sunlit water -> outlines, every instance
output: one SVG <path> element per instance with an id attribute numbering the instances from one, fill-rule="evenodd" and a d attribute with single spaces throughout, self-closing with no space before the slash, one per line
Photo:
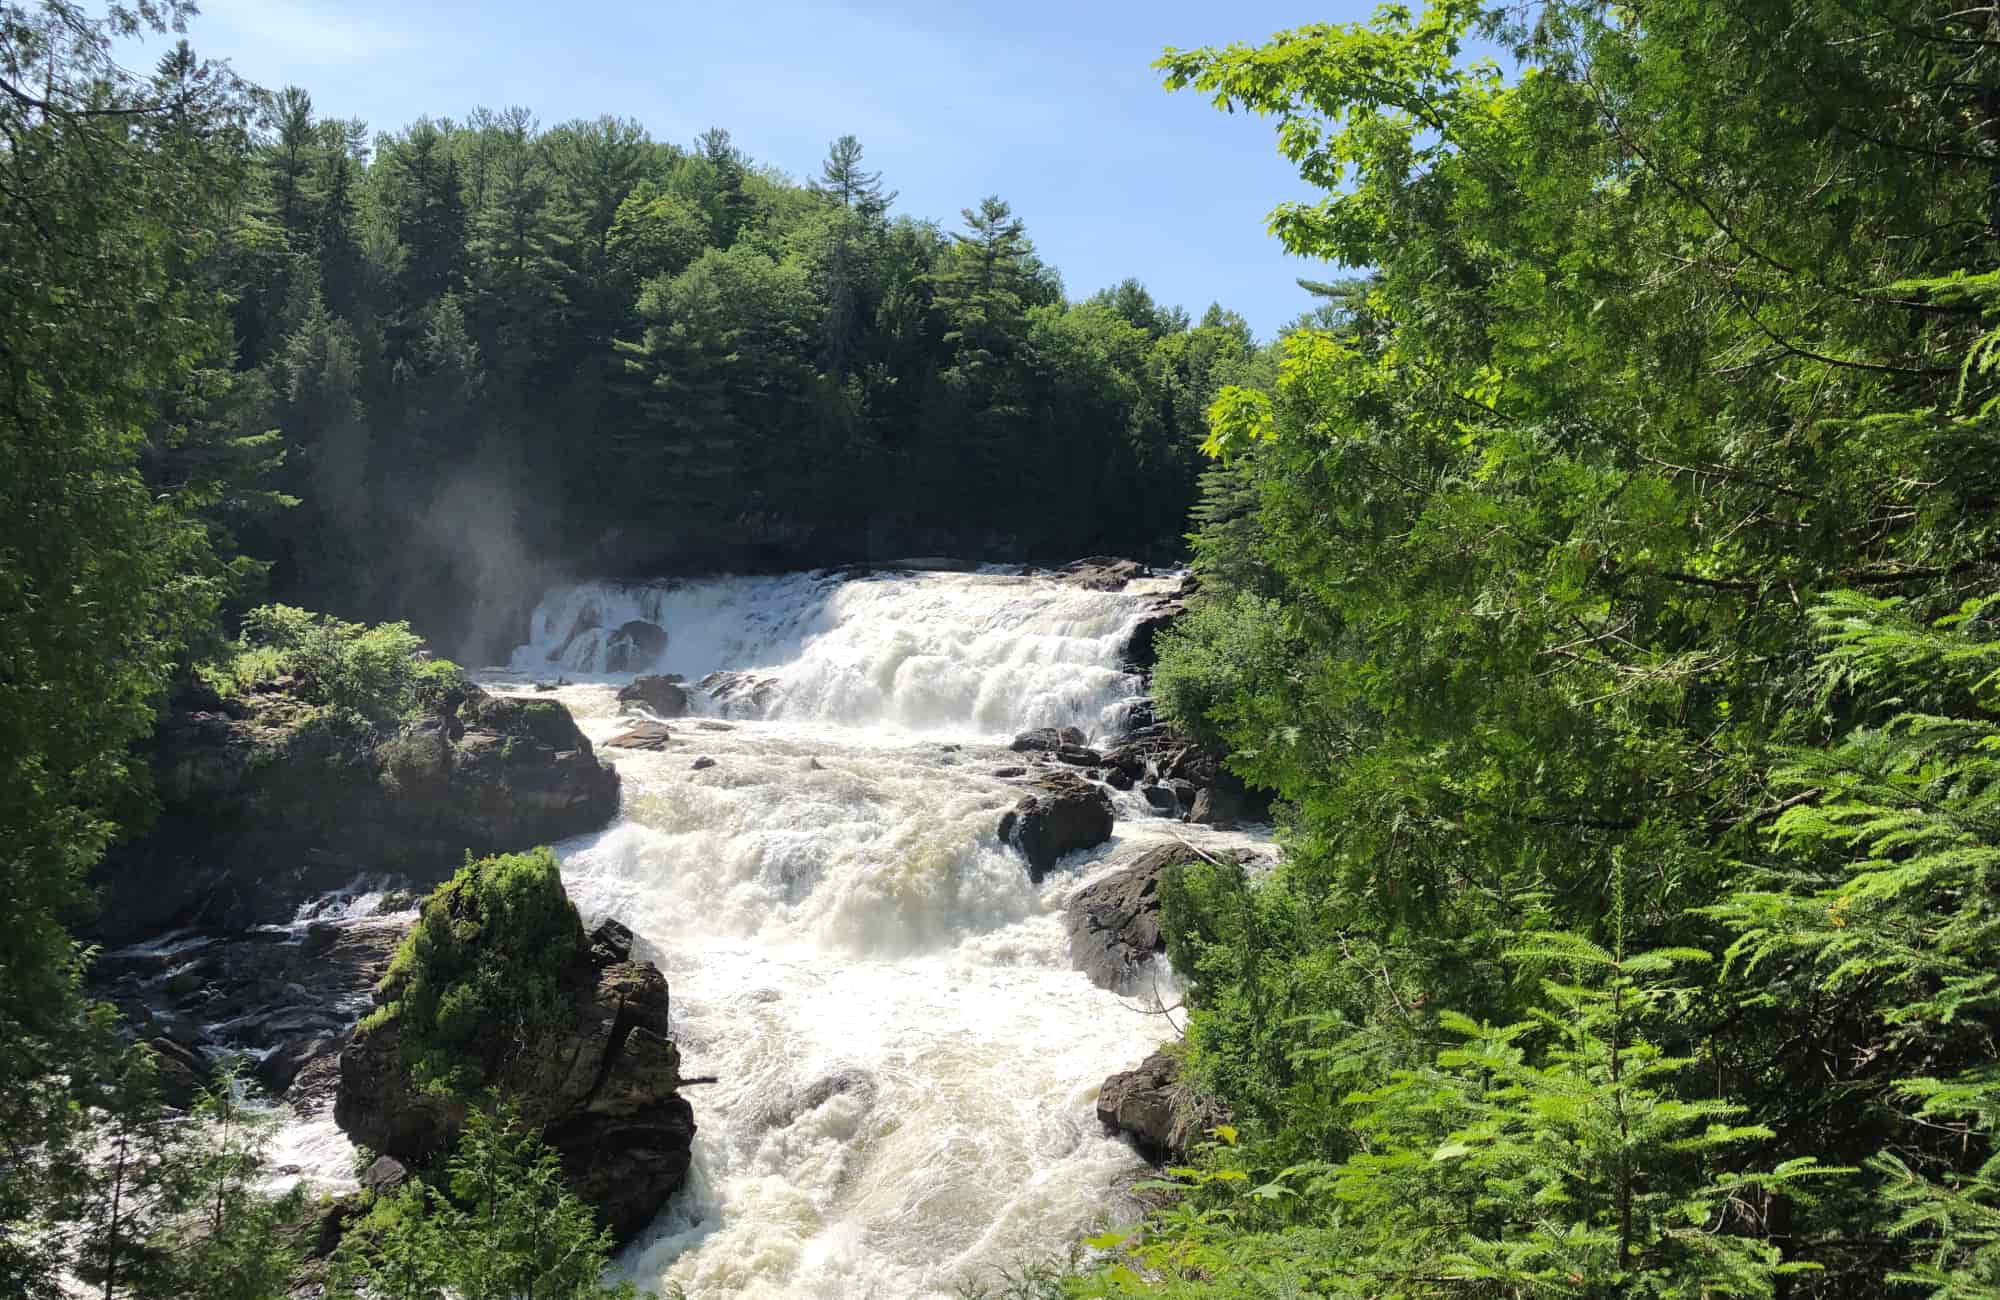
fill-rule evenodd
<path id="1" fill-rule="evenodd" d="M 1100 1223 L 1132 1212 L 1119 1190 L 1141 1167 L 1129 1146 L 1100 1132 L 1091 1103 L 1104 1076 L 1134 1064 L 1172 1031 L 1140 1001 L 1100 991 L 1070 966 L 1060 906 L 1076 885 L 1174 834 L 1224 848 L 1246 839 L 1149 817 L 1137 797 L 1120 794 L 1117 838 L 1034 886 L 994 828 L 1022 791 L 991 771 L 1020 762 L 1004 742 L 1026 726 L 1069 724 L 1104 733 L 1143 688 L 1118 662 L 1144 593 L 1092 594 L 1046 580 L 991 573 L 842 580 L 804 576 L 637 588 L 590 585 L 550 593 L 508 672 L 488 675 L 491 689 L 516 692 L 563 675 L 556 695 L 598 743 L 624 728 L 614 693 L 630 676 L 600 673 L 606 632 L 635 617 L 667 628 L 668 648 L 650 668 L 697 678 L 714 669 L 756 670 L 778 683 L 740 717 L 672 721 L 673 747 L 657 753 L 602 749 L 623 774 L 622 816 L 609 829 L 559 844 L 567 885 L 589 924 L 607 914 L 629 923 L 670 981 L 684 1073 L 719 1078 L 689 1091 L 699 1126 L 691 1185 L 619 1263 L 643 1287 L 682 1286 L 691 1297 L 909 1297 L 949 1295 L 956 1280 L 1026 1256 L 1058 1252 Z M 326 1132 L 301 1124 L 286 1137 L 320 1161 Z"/>

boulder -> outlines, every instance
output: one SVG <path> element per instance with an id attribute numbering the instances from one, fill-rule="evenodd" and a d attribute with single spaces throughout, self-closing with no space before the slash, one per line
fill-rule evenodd
<path id="1" fill-rule="evenodd" d="M 708 756 L 700 756 L 695 759 L 691 766 L 694 771 L 705 770 L 716 766 L 716 760 Z"/>
<path id="2" fill-rule="evenodd" d="M 1061 762 L 1080 767 L 1098 767 L 1104 762 L 1103 756 L 1096 750 L 1080 744 L 1064 743 L 1054 751 L 1055 757 Z"/>
<path id="3" fill-rule="evenodd" d="M 1025 767 L 1021 766 L 1003 766 L 992 770 L 990 775 L 999 779 L 1013 779 L 1025 776 L 1029 770 Z"/>
<path id="4" fill-rule="evenodd" d="M 116 846 L 93 873 L 100 909 L 82 928 L 88 938 L 114 947 L 179 927 L 242 929 L 289 922 L 305 900 L 345 887 L 364 870 L 405 873 L 422 886 L 442 879 L 473 855 L 518 850 L 600 828 L 617 813 L 618 773 L 600 759 L 559 700 L 495 695 L 468 685 L 412 723 L 380 726 L 338 721 L 302 704 L 285 685 L 273 684 L 220 709 L 198 694 L 178 698 L 148 749 L 161 808 L 148 834 Z"/>
<path id="5" fill-rule="evenodd" d="M 1038 883 L 1060 856 L 1078 849 L 1092 847 L 1111 838 L 1115 813 L 1107 792 L 1072 772 L 1056 771 L 1037 782 L 1038 792 L 1025 798 L 1000 819 L 999 837 L 1024 855 L 1031 880 Z"/>
<path id="6" fill-rule="evenodd" d="M 1114 592 L 1121 591 L 1131 580 L 1147 574 L 1146 567 L 1134 560 L 1109 556 L 1093 556 L 1074 561 L 1055 570 L 1055 576 L 1072 585 L 1095 591 Z"/>
<path id="7" fill-rule="evenodd" d="M 655 662 L 668 646 L 668 633 L 657 625 L 643 620 L 632 620 L 621 625 L 606 638 L 603 649 L 602 665 L 605 672 L 626 672 L 639 670 Z"/>
<path id="8" fill-rule="evenodd" d="M 625 730 L 603 742 L 606 748 L 613 748 L 648 751 L 658 751 L 666 748 L 671 740 L 671 732 L 664 723 L 647 720 L 633 723 Z"/>
<path id="9" fill-rule="evenodd" d="M 1202 789 L 1196 793 L 1187 818 L 1188 822 L 1222 828 L 1233 827 L 1243 815 L 1243 800 L 1230 786 L 1218 784 Z"/>
<path id="10" fill-rule="evenodd" d="M 682 717 L 688 712 L 689 697 L 681 676 L 675 675 L 642 675 L 618 692 L 617 699 L 626 712 L 640 707 L 659 718 L 666 719 Z"/>
<path id="11" fill-rule="evenodd" d="M 1101 1085 L 1095 1113 L 1107 1131 L 1127 1135 L 1142 1155 L 1156 1164 L 1180 1158 L 1211 1124 L 1207 1108 L 1179 1083 L 1178 1062 L 1163 1051 L 1153 1053 L 1135 1069 L 1112 1075 Z"/>
<path id="12" fill-rule="evenodd" d="M 492 1085 L 516 1102 L 560 1158 L 566 1181 L 622 1245 L 645 1228 L 686 1180 L 695 1125 L 690 1104 L 678 1093 L 680 1054 L 669 1036 L 669 989 L 663 974 L 649 962 L 631 960 L 631 932 L 613 920 L 601 925 L 560 980 L 567 1007 L 550 1032 L 503 1061 Z M 334 1119 L 352 1140 L 415 1169 L 433 1166 L 452 1148 L 464 1122 L 464 1103 L 417 1089 L 401 1049 L 402 1023 L 394 1017 L 357 1031 L 342 1052 Z"/>
<path id="13" fill-rule="evenodd" d="M 1179 815 L 1180 805 L 1176 792 L 1169 788 L 1158 784 L 1148 784 L 1141 787 L 1140 792 L 1152 809 L 1162 815 Z"/>
<path id="14" fill-rule="evenodd" d="M 1051 727 L 1034 729 L 1018 734 L 1010 744 L 1010 750 L 1023 753 L 1054 752 L 1065 746 L 1084 746 L 1086 739 L 1084 733 L 1073 725 L 1059 729 Z"/>
<path id="15" fill-rule="evenodd" d="M 1104 777 L 1105 782 L 1114 788 L 1123 791 L 1132 789 L 1134 784 L 1134 777 L 1128 772 L 1119 768 L 1110 768 L 1105 772 Z"/>

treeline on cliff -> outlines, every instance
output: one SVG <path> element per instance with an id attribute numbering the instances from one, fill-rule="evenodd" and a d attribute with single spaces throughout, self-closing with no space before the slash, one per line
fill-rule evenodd
<path id="1" fill-rule="evenodd" d="M 1260 46 L 1169 53 L 1168 82 L 1277 119 L 1282 146 L 1324 197 L 1278 208 L 1272 224 L 1291 249 L 1350 267 L 1333 322 L 1288 337 L 1277 393 L 1226 392 L 1217 405 L 1196 550 L 1202 604 L 1163 646 L 1157 681 L 1163 713 L 1229 742 L 1240 774 L 1280 793 L 1285 861 L 1259 878 L 1225 863 L 1187 868 L 1166 892 L 1168 948 L 1188 984 L 1182 1072 L 1233 1115 L 1177 1177 L 1181 1197 L 1128 1237 L 1088 1293 L 1216 1297 L 1989 1297 L 2000 1293 L 2000 931 L 1993 926 L 2000 781 L 2000 385 L 1994 372 L 2000 236 L 2000 20 L 1989 6 L 1758 0 L 1485 7 L 1444 0 L 1359 25 L 1303 27 Z"/>
<path id="2" fill-rule="evenodd" d="M 253 530 L 249 548 L 272 561 L 275 596 L 354 617 L 426 617 L 449 635 L 469 589 L 511 590 L 534 561 L 625 567 L 792 567 L 896 556 L 927 542 L 1000 558 L 1067 558 L 1090 551 L 1174 553 L 1192 496 L 1207 404 L 1221 384 L 1248 382 L 1261 357 L 1245 321 L 1217 306 L 1195 321 L 1131 281 L 1075 301 L 1002 198 L 979 199 L 949 224 L 905 213 L 851 135 L 833 141 L 818 175 L 798 179 L 755 161 L 720 128 L 684 144 L 654 140 L 638 121 L 610 116 L 543 127 L 523 108 L 423 120 L 387 133 L 317 115 L 307 91 L 291 87 L 261 100 L 233 164 L 242 174 L 202 272 L 228 300 L 231 329 L 200 416 L 244 432 L 278 429 L 285 458 L 275 485 L 303 503 Z"/>

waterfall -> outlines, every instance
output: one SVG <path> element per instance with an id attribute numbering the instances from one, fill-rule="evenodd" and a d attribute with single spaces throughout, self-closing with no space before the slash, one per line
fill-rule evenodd
<path id="1" fill-rule="evenodd" d="M 1128 1145 L 1101 1132 L 1092 1105 L 1101 1080 L 1138 1062 L 1172 1031 L 1157 1011 L 1099 989 L 1071 967 L 1061 907 L 1077 885 L 1178 834 L 1219 850 L 1249 837 L 1151 817 L 1138 796 L 1121 794 L 1115 838 L 1033 883 L 995 827 L 1024 791 L 1006 740 L 1025 727 L 1070 724 L 1105 735 L 1145 688 L 1120 662 L 1128 637 L 1163 582 L 1106 594 L 1015 573 L 827 574 L 638 585 L 578 584 L 549 592 L 506 670 L 484 675 L 489 690 L 552 691 L 596 742 L 628 725 L 615 693 L 638 672 L 737 675 L 692 691 L 693 716 L 668 720 L 673 739 L 663 751 L 602 748 L 622 773 L 622 813 L 609 828 L 556 845 L 569 891 L 590 924 L 609 914 L 627 923 L 672 984 L 673 1027 L 687 1073 L 719 1079 L 690 1092 L 699 1128 L 690 1184 L 617 1264 L 642 1287 L 703 1300 L 949 1297 L 962 1277 L 1051 1252 L 1140 1211 L 1125 1189 L 1149 1172 Z M 1173 975 L 1159 963 L 1157 993 L 1173 1001 Z M 638 639 L 619 630 L 636 621 L 665 633 Z"/>
<path id="2" fill-rule="evenodd" d="M 1037 726 L 1076 725 L 1091 733 L 1114 725 L 1118 708 L 1142 692 L 1142 679 L 1124 671 L 1119 658 L 1145 605 L 1146 583 L 1119 593 L 1098 592 L 1005 571 L 844 576 L 827 573 L 645 585 L 581 584 L 551 591 L 532 615 L 530 640 L 513 653 L 512 670 L 544 677 L 606 678 L 608 669 L 682 674 L 692 683 L 713 672 L 755 675 L 765 687 L 713 706 L 735 716 L 930 733 L 1003 736 Z M 620 630 L 636 622 L 665 631 L 665 650 L 645 655 L 620 646 Z"/>

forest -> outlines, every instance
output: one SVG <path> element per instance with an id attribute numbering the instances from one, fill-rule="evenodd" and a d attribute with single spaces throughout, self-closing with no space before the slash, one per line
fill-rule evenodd
<path id="1" fill-rule="evenodd" d="M 554 572 L 789 568 L 955 550 L 995 559 L 1063 559 L 1094 551 L 1175 553 L 1192 493 L 1207 405 L 1221 384 L 1251 382 L 1263 360 L 1243 318 L 1213 305 L 1197 323 L 1132 280 L 1074 302 L 1003 198 L 980 198 L 948 225 L 903 213 L 853 135 L 833 140 L 819 174 L 800 181 L 754 161 L 719 127 L 686 146 L 654 140 L 638 121 L 610 116 L 543 127 L 526 109 L 483 110 L 372 134 L 364 123 L 317 117 L 305 89 L 243 96 L 225 177 L 207 176 L 216 210 L 198 274 L 226 303 L 226 323 L 176 412 L 196 442 L 277 433 L 260 486 L 296 501 L 292 509 L 229 522 L 239 547 L 269 564 L 271 595 L 352 616 L 417 619 L 448 649 L 490 654 L 493 619 L 461 597 L 470 588 L 491 602 L 539 595 L 533 579 Z"/>
<path id="2" fill-rule="evenodd" d="M 981 199 L 951 228 L 903 214 L 850 136 L 807 183 L 756 165 L 720 130 L 675 146 L 618 117 L 545 128 L 513 109 L 385 132 L 316 117 L 304 90 L 260 91 L 179 46 L 143 77 L 117 68 L 116 41 L 189 16 L 178 0 L 91 15 L 68 0 L 7 0 L 0 21 L 0 856 L 0 1292 L 49 1295 L 56 1268 L 127 1238 L 94 1149 L 146 1150 L 160 1205 L 214 1207 L 207 1229 L 168 1215 L 125 1253 L 161 1296 L 273 1296 L 288 1265 L 241 1146 L 154 1147 L 144 1063 L 83 990 L 90 867 L 148 805 L 135 753 L 169 688 L 218 654 L 244 608 L 274 598 L 353 619 L 418 619 L 447 648 L 479 643 L 484 562 L 586 566 L 607 537 L 645 536 L 647 565 L 786 564 L 800 546 L 864 559 L 871 528 L 1037 560 L 1101 549 L 1189 559 L 1199 587 L 1154 670 L 1159 714 L 1275 798 L 1280 865 L 1190 864 L 1163 891 L 1182 1079 L 1225 1121 L 1151 1183 L 1147 1214 L 1004 1283 L 1017 1296 L 1991 1300 L 2000 1279 L 2000 6 L 1913 0 L 1432 0 L 1232 46 L 1164 51 L 1165 88 L 1263 117 L 1317 198 L 1276 207 L 1270 233 L 1326 269 L 1319 310 L 1266 345 L 1221 306 L 1194 320 L 1131 282 L 1075 302 L 1002 199 Z M 478 1122 L 457 1159 L 463 1194 L 403 1201 L 354 1256 L 355 1284 L 396 1295 L 596 1295 L 607 1246 L 552 1187 L 549 1160 L 504 1112 Z M 543 1236 L 478 1230 L 542 1216 Z"/>

